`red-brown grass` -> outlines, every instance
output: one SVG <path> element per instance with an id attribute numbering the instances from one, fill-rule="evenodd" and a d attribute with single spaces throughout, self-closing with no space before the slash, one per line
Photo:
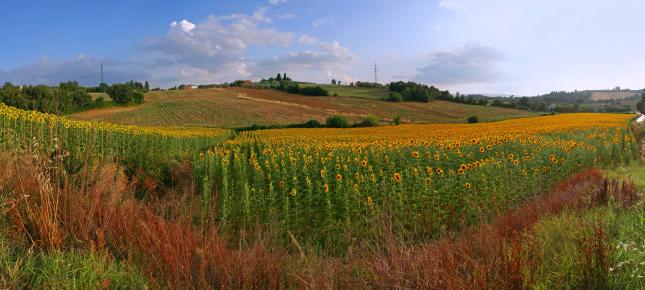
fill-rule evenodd
<path id="1" fill-rule="evenodd" d="M 0 165 L 5 173 L 0 179 L 0 188 L 12 193 L 9 199 L 13 227 L 36 247 L 46 249 L 84 248 L 94 251 L 106 250 L 115 257 L 130 262 L 157 282 L 158 287 L 164 286 L 178 289 L 189 288 L 281 288 L 286 277 L 283 267 L 285 256 L 281 251 L 270 251 L 262 239 L 255 239 L 253 244 L 237 249 L 232 249 L 213 231 L 204 233 L 192 226 L 189 210 L 176 219 L 167 219 L 159 215 L 156 210 L 134 198 L 129 190 L 131 186 L 122 171 L 115 164 L 107 164 L 90 168 L 90 172 L 81 173 L 84 178 L 79 186 L 67 179 L 61 184 L 55 183 L 54 171 L 47 168 L 49 161 L 40 159 L 4 157 Z"/>
<path id="2" fill-rule="evenodd" d="M 371 286 L 390 288 L 431 289 L 520 289 L 531 283 L 522 272 L 532 268 L 540 262 L 538 257 L 531 255 L 538 243 L 523 234 L 546 216 L 557 214 L 565 210 L 578 210 L 606 202 L 608 196 L 613 196 L 620 202 L 628 206 L 634 196 L 632 186 L 624 182 L 622 187 L 605 185 L 609 182 L 596 170 L 589 170 L 578 174 L 561 183 L 554 192 L 529 202 L 518 208 L 499 215 L 490 223 L 484 224 L 465 231 L 454 239 L 442 239 L 420 247 L 416 246 L 408 247 L 396 242 L 394 238 L 386 239 L 388 251 L 384 253 L 371 253 L 362 258 L 363 268 L 368 270 L 372 279 Z M 597 266 L 606 269 L 607 265 L 605 248 L 603 243 L 605 236 L 601 226 L 594 226 L 595 235 L 583 244 L 583 250 L 588 252 L 588 260 L 601 264 Z M 590 269 L 596 267 L 589 261 Z"/>

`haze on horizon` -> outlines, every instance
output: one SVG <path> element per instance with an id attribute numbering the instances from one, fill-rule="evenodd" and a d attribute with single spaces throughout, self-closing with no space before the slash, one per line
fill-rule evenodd
<path id="1" fill-rule="evenodd" d="M 0 50 L 0 81 L 21 84 L 56 84 L 61 81 L 76 80 L 85 85 L 97 85 L 100 80 L 99 63 L 105 63 L 106 80 L 111 83 L 129 80 L 149 80 L 152 86 L 165 87 L 188 83 L 217 83 L 242 79 L 258 80 L 284 71 L 298 80 L 327 83 L 333 78 L 345 82 L 373 80 L 373 65 L 378 62 L 380 82 L 408 80 L 434 85 L 452 92 L 533 95 L 558 90 L 626 88 L 641 89 L 645 73 L 639 68 L 645 66 L 645 22 L 641 20 L 645 2 L 632 0 L 616 1 L 602 0 L 582 1 L 477 0 L 405 1 L 382 0 L 362 1 L 278 0 L 244 1 L 217 0 L 173 1 L 150 0 L 130 1 L 120 0 L 101 2 L 73 0 L 49 1 L 8 0 L 3 2 L 3 14 L 0 21 L 6 39 Z"/>

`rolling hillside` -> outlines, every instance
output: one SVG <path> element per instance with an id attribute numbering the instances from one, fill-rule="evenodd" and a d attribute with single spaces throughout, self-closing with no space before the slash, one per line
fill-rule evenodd
<path id="1" fill-rule="evenodd" d="M 83 120 L 101 120 L 124 124 L 151 126 L 192 126 L 237 127 L 258 124 L 266 125 L 299 123 L 312 119 L 323 121 L 327 117 L 334 114 L 346 115 L 353 120 L 358 120 L 368 114 L 373 114 L 386 122 L 400 114 L 403 122 L 414 123 L 464 123 L 469 116 L 476 115 L 483 121 L 489 121 L 512 118 L 535 116 L 534 113 L 512 109 L 458 104 L 444 101 L 434 101 L 430 103 L 392 103 L 374 99 L 379 98 L 368 93 L 363 91 L 363 97 L 346 96 L 340 95 L 336 97 L 309 97 L 284 93 L 280 91 L 242 88 L 214 89 L 151 92 L 146 95 L 146 104 L 132 107 L 119 107 L 87 111 L 71 115 L 71 117 Z"/>
<path id="2" fill-rule="evenodd" d="M 361 98 L 379 100 L 385 99 L 389 97 L 389 92 L 387 89 L 379 88 L 356 87 L 333 85 L 306 84 L 305 84 L 303 84 L 302 87 L 311 86 L 320 86 L 326 89 L 332 95 L 334 95 Z"/>
<path id="3" fill-rule="evenodd" d="M 642 91 L 636 91 L 632 90 L 624 91 L 607 90 L 603 91 L 591 91 L 591 98 L 593 101 L 612 100 L 623 100 L 631 98 L 638 98 Z"/>

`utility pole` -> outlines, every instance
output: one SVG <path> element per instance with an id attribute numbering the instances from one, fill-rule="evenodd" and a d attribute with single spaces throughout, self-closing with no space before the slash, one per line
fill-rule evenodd
<path id="1" fill-rule="evenodd" d="M 104 66 L 102 61 L 100 64 L 101 83 L 101 84 L 105 83 L 104 74 Z"/>
<path id="2" fill-rule="evenodd" d="M 378 70 L 376 62 L 374 65 L 374 83 L 377 84 L 378 82 Z"/>

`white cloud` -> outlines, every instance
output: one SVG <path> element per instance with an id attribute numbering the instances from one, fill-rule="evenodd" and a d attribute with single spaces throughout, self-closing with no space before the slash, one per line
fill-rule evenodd
<path id="1" fill-rule="evenodd" d="M 181 66 L 184 72 L 199 71 L 199 74 L 180 74 L 180 78 L 212 75 L 212 79 L 207 82 L 228 81 L 238 78 L 259 78 L 271 76 L 277 71 L 286 72 L 293 76 L 303 80 L 313 80 L 328 72 L 343 73 L 344 68 L 358 58 L 350 50 L 336 41 L 326 42 L 306 34 L 298 35 L 292 32 L 278 30 L 272 26 L 273 20 L 265 8 L 261 8 L 250 14 L 237 14 L 221 16 L 209 16 L 205 21 L 194 24 L 187 20 L 172 24 L 166 36 L 151 38 L 143 44 L 143 52 L 147 55 L 155 55 L 149 62 L 170 67 Z M 276 48 L 289 49 L 288 53 L 279 54 L 270 58 L 258 58 L 248 54 L 249 49 L 265 48 L 270 49 Z M 296 47 L 305 47 L 300 51 L 292 49 Z"/>
<path id="2" fill-rule="evenodd" d="M 248 69 L 253 72 L 250 76 L 257 78 L 271 76 L 277 71 L 287 72 L 290 75 L 297 75 L 298 79 L 302 80 L 328 82 L 328 75 L 344 75 L 347 68 L 355 62 L 358 58 L 346 48 L 342 46 L 336 41 L 328 42 L 317 41 L 317 48 L 300 51 L 291 51 L 286 54 L 271 59 L 261 60 L 256 60 L 248 62 Z M 346 80 L 351 78 L 345 75 Z"/>
<path id="3" fill-rule="evenodd" d="M 286 3 L 288 1 L 286 0 L 269 0 L 268 2 L 273 5 L 278 5 L 282 3 Z"/>
<path id="4" fill-rule="evenodd" d="M 196 28 L 196 25 L 184 19 L 178 23 L 179 22 L 173 21 L 171 24 L 171 28 L 177 27 L 177 26 L 184 32 L 192 36 L 193 35 L 192 31 Z"/>
<path id="5" fill-rule="evenodd" d="M 337 22 L 333 19 L 329 18 L 321 18 L 313 21 L 312 24 L 313 27 L 318 28 L 325 25 L 332 25 L 336 23 Z"/>
<path id="6" fill-rule="evenodd" d="M 258 9 L 252 15 L 237 14 L 225 16 L 210 16 L 203 22 L 196 25 L 184 20 L 180 26 L 174 22 L 166 36 L 153 38 L 144 43 L 144 52 L 157 52 L 169 59 L 179 62 L 206 69 L 211 69 L 216 66 L 234 61 L 240 58 L 250 46 L 279 46 L 286 47 L 292 43 L 294 36 L 292 32 L 284 32 L 265 26 L 272 21 L 264 9 Z"/>
<path id="7" fill-rule="evenodd" d="M 432 53 L 428 57 L 424 66 L 417 69 L 419 74 L 414 78 L 420 81 L 430 84 L 450 85 L 459 84 L 487 83 L 499 81 L 503 75 L 499 68 L 502 61 L 502 57 L 500 53 L 492 48 L 475 44 L 470 44 L 461 48 L 450 51 L 440 51 Z"/>
<path id="8" fill-rule="evenodd" d="M 249 14 L 212 15 L 197 23 L 186 19 L 171 22 L 166 34 L 144 40 L 132 55 L 130 60 L 125 61 L 105 60 L 105 79 L 110 83 L 132 80 L 149 80 L 152 85 L 165 87 L 178 85 L 184 83 L 214 83 L 248 78 L 257 79 L 274 75 L 277 71 L 286 73 L 300 80 L 319 81 L 327 82 L 326 74 L 343 75 L 346 68 L 358 58 L 346 47 L 335 41 L 323 41 L 309 35 L 280 30 L 274 26 L 272 17 L 265 8 L 260 8 Z M 0 81 L 8 81 L 24 84 L 56 84 L 61 81 L 76 80 L 85 85 L 97 85 L 100 80 L 100 60 L 84 55 L 78 55 L 77 57 L 59 60 L 50 60 L 46 58 L 25 66 L 9 70 L 0 70 Z M 267 57 L 264 53 L 256 54 L 258 50 L 272 51 L 288 51 Z"/>
<path id="9" fill-rule="evenodd" d="M 458 7 L 457 5 L 457 1 L 451 0 L 442 0 L 438 2 L 438 6 L 441 8 L 452 9 L 454 9 Z"/>
<path id="10" fill-rule="evenodd" d="M 318 44 L 318 39 L 315 38 L 306 34 L 302 34 L 299 38 L 298 41 L 299 43 L 307 45 L 313 45 Z"/>
<path id="11" fill-rule="evenodd" d="M 44 57 L 32 63 L 19 67 L 7 70 L 0 70 L 0 83 L 9 82 L 17 84 L 38 84 L 55 85 L 61 82 L 75 80 L 84 85 L 93 86 L 97 86 L 100 82 L 100 65 L 103 61 L 106 81 L 111 82 L 124 82 L 130 80 L 145 80 L 149 75 L 141 66 L 135 63 L 112 60 L 101 60 L 84 54 L 80 54 L 76 56 L 68 59 L 52 59 Z"/>

